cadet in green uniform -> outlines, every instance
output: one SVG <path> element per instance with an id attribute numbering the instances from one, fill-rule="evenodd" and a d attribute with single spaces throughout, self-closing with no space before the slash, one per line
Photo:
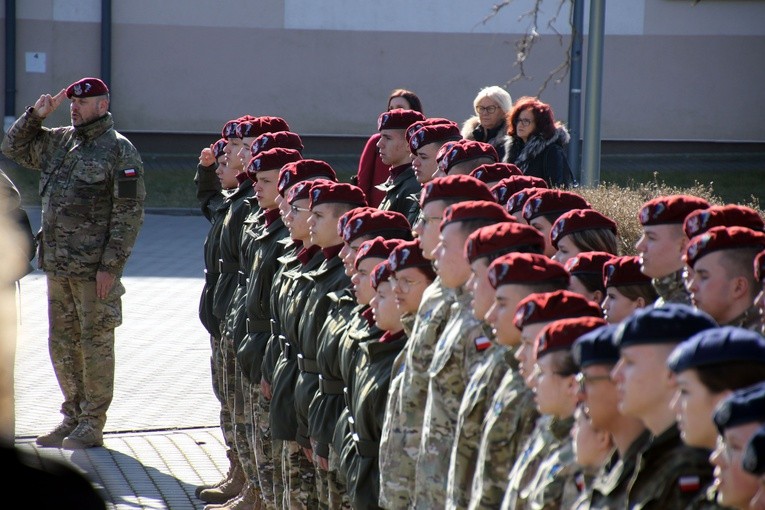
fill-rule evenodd
<path id="1" fill-rule="evenodd" d="M 713 420 L 714 411 L 722 401 L 734 391 L 765 380 L 765 339 L 758 333 L 732 326 L 725 326 L 700 332 L 677 346 L 668 358 L 668 365 L 674 374 L 678 388 L 672 403 L 684 443 L 690 446 L 712 450 L 718 446 L 718 431 Z M 716 487 L 712 484 L 706 487 L 694 508 L 720 508 L 716 503 Z"/>
<path id="2" fill-rule="evenodd" d="M 423 185 L 433 179 L 438 168 L 436 156 L 440 148 L 447 142 L 459 140 L 461 136 L 457 124 L 446 119 L 428 119 L 421 122 L 416 122 L 407 128 L 406 133 L 412 160 L 412 165 L 417 182 Z M 415 197 L 415 201 L 419 203 L 419 197 Z"/>
<path id="3" fill-rule="evenodd" d="M 758 282 L 754 276 L 754 259 L 758 252 L 765 249 L 765 233 L 738 226 L 726 227 L 719 225 L 691 239 L 686 250 L 686 263 L 690 269 L 687 284 L 694 306 L 709 314 L 720 324 L 747 328 L 756 331 L 760 330 L 760 318 L 754 300 L 759 290 Z"/>
<path id="4" fill-rule="evenodd" d="M 627 506 L 645 508 L 683 508 L 694 500 L 712 480 L 712 468 L 708 461 L 709 451 L 702 448 L 693 448 L 683 444 L 673 410 L 669 407 L 676 388 L 674 376 L 667 367 L 667 358 L 678 343 L 701 331 L 716 327 L 713 318 L 687 305 L 669 302 L 661 307 L 638 310 L 619 327 L 614 335 L 614 342 L 620 349 L 620 359 L 610 374 L 618 387 L 620 412 L 642 420 L 652 436 L 645 448 L 638 454 L 635 472 L 627 487 Z"/>
<path id="5" fill-rule="evenodd" d="M 49 308 L 49 348 L 54 370 L 64 398 L 61 408 L 63 420 L 54 430 L 37 438 L 39 445 L 76 449 L 102 445 L 106 414 L 113 397 L 114 375 L 114 330 L 122 321 L 121 297 L 125 290 L 121 282 L 121 276 L 143 221 L 145 192 L 142 161 L 138 152 L 128 140 L 114 129 L 112 116 L 109 112 L 109 89 L 98 78 L 83 78 L 53 96 L 44 93 L 11 127 L 2 142 L 2 154 L 23 166 L 40 172 L 39 192 L 42 198 L 42 220 L 38 257 L 40 267 L 46 274 Z M 59 107 L 65 97 L 71 99 L 70 114 L 72 126 L 48 129 L 42 126 L 44 119 Z"/>
<path id="6" fill-rule="evenodd" d="M 618 408 L 618 395 L 616 386 L 609 376 L 619 357 L 619 350 L 613 345 L 613 335 L 617 328 L 616 324 L 598 328 L 582 336 L 575 342 L 572 352 L 579 369 L 578 380 L 581 406 L 593 428 L 609 434 L 615 448 L 604 463 L 600 471 L 589 485 L 590 491 L 587 504 L 582 508 L 599 509 L 626 508 L 627 486 L 635 470 L 637 455 L 647 444 L 650 434 L 640 419 L 622 414 Z M 639 274 L 639 265 L 635 268 Z"/>
<path id="7" fill-rule="evenodd" d="M 638 214 L 638 218 L 642 226 L 643 233 L 636 245 L 636 249 L 640 256 L 641 268 L 642 272 L 653 279 L 653 284 L 659 296 L 655 304 L 659 306 L 665 303 L 674 302 L 690 304 L 690 297 L 683 280 L 683 272 L 684 262 L 682 258 L 689 239 L 683 231 L 683 224 L 687 216 L 696 210 L 709 208 L 709 203 L 701 198 L 684 195 L 670 195 L 657 197 L 643 204 Z"/>
<path id="8" fill-rule="evenodd" d="M 383 453 L 381 464 L 383 473 L 380 499 L 382 506 L 396 508 L 408 506 L 414 490 L 415 466 L 419 450 L 421 429 L 424 411 L 423 404 L 427 397 L 427 372 L 431 362 L 435 345 L 449 317 L 454 296 L 444 288 L 441 279 L 437 278 L 424 292 L 403 359 L 398 405 L 386 419 L 386 424 L 390 426 L 384 433 L 390 444 Z M 415 226 L 424 258 L 432 260 L 438 241 L 440 223 L 444 211 L 449 205 L 468 200 L 494 200 L 487 186 L 475 178 L 459 175 L 433 179 L 424 186 L 420 200 L 421 214 Z"/>
<path id="9" fill-rule="evenodd" d="M 412 201 L 410 197 L 420 191 L 420 185 L 415 177 L 411 162 L 409 147 L 405 137 L 405 133 L 408 126 L 415 122 L 424 120 L 424 115 L 414 110 L 394 109 L 381 113 L 378 118 L 378 130 L 381 134 L 377 145 L 382 162 L 390 166 L 390 174 L 386 182 L 376 187 L 387 193 L 378 208 L 382 210 L 390 210 L 402 213 L 412 225 L 418 215 L 417 203 Z"/>
<path id="10" fill-rule="evenodd" d="M 496 163 L 499 161 L 497 151 L 492 145 L 474 140 L 462 139 L 450 144 L 443 156 L 438 162 L 438 176 L 455 175 L 470 175 L 472 171 L 482 165 Z"/>

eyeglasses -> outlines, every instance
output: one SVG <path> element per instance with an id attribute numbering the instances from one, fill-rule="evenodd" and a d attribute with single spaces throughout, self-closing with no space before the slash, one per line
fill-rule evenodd
<path id="1" fill-rule="evenodd" d="M 499 108 L 498 106 L 493 105 L 491 106 L 486 106 L 488 107 L 480 106 L 476 107 L 476 112 L 480 114 L 482 113 L 486 113 L 491 114 L 495 113 Z"/>
<path id="2" fill-rule="evenodd" d="M 410 291 L 412 287 L 423 283 L 423 281 L 417 281 L 405 279 L 399 279 L 392 277 L 389 279 L 393 288 L 397 287 L 401 292 L 406 293 Z"/>
<path id="3" fill-rule="evenodd" d="M 415 223 L 421 222 L 427 224 L 428 222 L 435 221 L 439 222 L 442 220 L 442 216 L 426 216 L 421 212 L 420 212 Z"/>
<path id="4" fill-rule="evenodd" d="M 586 393 L 586 384 L 600 381 L 611 380 L 610 375 L 590 376 L 580 372 L 576 375 L 575 379 L 579 385 L 579 389 L 580 393 Z"/>
<path id="5" fill-rule="evenodd" d="M 293 214 L 296 214 L 300 212 L 308 212 L 311 210 L 308 208 L 299 207 L 295 205 L 291 205 L 291 209 Z"/>
<path id="6" fill-rule="evenodd" d="M 515 120 L 516 124 L 522 125 L 526 127 L 530 125 L 533 121 L 533 119 L 518 118 Z"/>

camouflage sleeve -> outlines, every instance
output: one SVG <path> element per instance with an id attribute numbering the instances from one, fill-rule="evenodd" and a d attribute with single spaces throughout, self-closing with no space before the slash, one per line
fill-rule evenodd
<path id="1" fill-rule="evenodd" d="M 56 145 L 61 129 L 49 129 L 42 126 L 43 118 L 35 114 L 31 107 L 16 120 L 2 141 L 2 153 L 21 166 L 40 171 L 46 159 L 46 155 Z"/>
<path id="2" fill-rule="evenodd" d="M 144 202 L 146 193 L 145 189 L 143 164 L 137 151 L 127 140 L 123 139 L 120 144 L 120 153 L 113 169 L 112 196 L 112 207 L 109 226 L 109 232 L 99 268 L 100 271 L 104 271 L 117 275 L 121 274 L 133 247 L 144 218 Z"/>

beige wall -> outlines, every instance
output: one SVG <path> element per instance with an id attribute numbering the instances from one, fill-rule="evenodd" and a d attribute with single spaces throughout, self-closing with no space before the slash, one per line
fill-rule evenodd
<path id="1" fill-rule="evenodd" d="M 114 4 L 112 83 L 114 113 L 119 128 L 126 131 L 215 132 L 226 119 L 246 113 L 280 115 L 287 119 L 294 130 L 306 134 L 366 134 L 372 131 L 391 88 L 410 87 L 421 96 L 427 115 L 448 117 L 461 122 L 469 115 L 474 94 L 483 86 L 506 83 L 515 73 L 513 44 L 527 25 L 509 11 L 485 25 L 478 23 L 493 2 L 477 2 L 468 13 L 441 11 L 431 21 L 399 23 L 370 3 L 335 0 L 345 11 L 313 12 L 307 0 L 260 1 L 238 0 L 193 2 L 136 0 Z M 682 0 L 615 0 L 608 3 L 602 129 L 603 139 L 765 141 L 763 94 L 765 43 L 765 2 L 705 1 L 695 6 Z M 17 54 L 17 115 L 43 92 L 57 90 L 83 75 L 99 75 L 99 2 L 95 0 L 24 0 L 19 7 Z M 541 40 L 526 64 L 531 79 L 508 86 L 513 98 L 535 94 L 546 73 L 560 62 L 565 48 L 551 32 L 540 25 Z M 566 119 L 568 93 L 566 80 L 550 87 L 541 97 L 552 104 L 559 118 Z M 48 67 L 45 74 L 26 73 L 23 64 L 26 51 L 47 52 Z M 51 122 L 66 122 L 65 112 L 59 112 Z M 439 0 L 444 5 L 462 2 Z"/>

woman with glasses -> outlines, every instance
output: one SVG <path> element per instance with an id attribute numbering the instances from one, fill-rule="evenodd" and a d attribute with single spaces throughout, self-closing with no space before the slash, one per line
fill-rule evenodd
<path id="1" fill-rule="evenodd" d="M 565 149 L 570 139 L 568 131 L 561 122 L 555 121 L 552 108 L 534 97 L 521 97 L 507 116 L 508 134 L 510 138 L 507 161 L 516 165 L 527 175 L 542 178 L 552 187 L 564 187 L 572 183 L 572 174 L 568 163 Z"/>
<path id="2" fill-rule="evenodd" d="M 502 88 L 497 86 L 489 86 L 480 90 L 473 101 L 473 107 L 476 114 L 465 121 L 461 129 L 462 138 L 491 144 L 496 149 L 501 162 L 506 162 L 506 148 L 510 140 L 507 134 L 506 116 L 512 108 L 512 100 L 510 94 Z"/>

